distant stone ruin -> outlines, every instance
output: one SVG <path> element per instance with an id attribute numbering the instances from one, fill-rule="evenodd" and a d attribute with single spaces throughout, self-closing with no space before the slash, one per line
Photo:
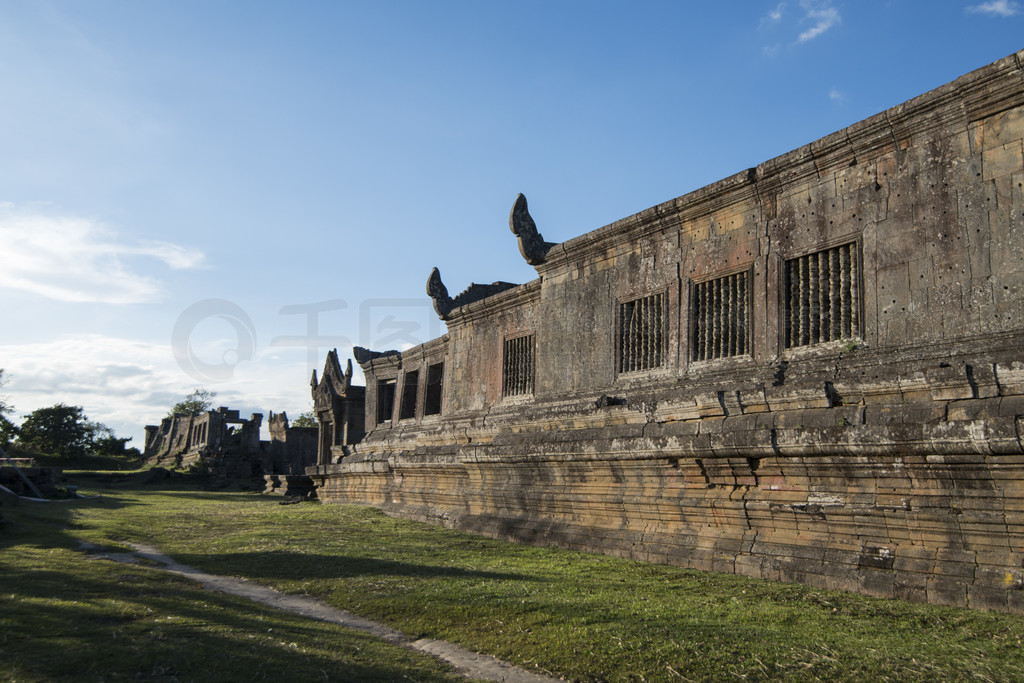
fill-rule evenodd
<path id="1" fill-rule="evenodd" d="M 261 451 L 265 454 L 264 467 L 265 492 L 293 496 L 310 496 L 314 494 L 314 485 L 312 479 L 305 474 L 306 469 L 315 464 L 318 433 L 317 427 L 290 427 L 286 413 L 270 413 L 268 422 L 270 441 L 261 442 Z"/>
<path id="2" fill-rule="evenodd" d="M 312 483 L 304 470 L 316 462 L 317 428 L 290 427 L 286 413 L 270 413 L 268 425 L 271 439 L 267 441 L 259 440 L 263 414 L 255 413 L 247 420 L 239 417 L 239 411 L 220 407 L 215 410 L 165 418 L 159 426 L 147 426 L 144 456 L 148 462 L 156 466 L 184 468 L 199 468 L 225 480 L 262 479 L 266 481 L 267 491 L 275 493 L 302 494 L 312 490 Z"/>
<path id="3" fill-rule="evenodd" d="M 945 604 L 1024 613 L 1024 58 L 1024 51 L 780 157 L 561 244 L 545 242 L 520 197 L 509 219 L 521 253 L 539 277 L 518 287 L 501 283 L 452 299 L 435 269 L 427 285 L 448 334 L 403 352 L 354 351 L 368 385 L 354 388 L 331 352 L 322 381 L 312 381 L 320 432 L 317 464 L 309 469 L 322 500 L 376 505 L 392 514 L 432 521 L 500 538 L 603 552 L 645 560 Z"/>

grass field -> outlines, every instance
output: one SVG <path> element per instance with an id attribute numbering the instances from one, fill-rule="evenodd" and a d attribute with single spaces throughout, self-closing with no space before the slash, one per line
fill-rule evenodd
<path id="1" fill-rule="evenodd" d="M 452 671 L 434 661 L 338 627 L 313 623 L 200 590 L 194 583 L 149 569 L 90 559 L 75 549 L 80 540 L 114 548 L 121 541 L 149 542 L 184 563 L 215 573 L 245 577 L 290 592 L 315 596 L 332 605 L 383 622 L 412 636 L 449 640 L 532 669 L 576 680 L 957 680 L 1024 681 L 1024 617 L 916 604 L 642 563 L 591 554 L 513 545 L 428 525 L 389 518 L 373 509 L 312 503 L 282 506 L 277 499 L 244 493 L 210 492 L 177 482 L 141 486 L 131 476 L 121 484 L 81 478 L 82 492 L 102 493 L 101 499 L 1 508 L 7 523 L 0 537 L 0 674 L 15 680 L 158 678 L 185 680 L 278 680 L 284 671 L 288 680 L 451 680 Z"/>

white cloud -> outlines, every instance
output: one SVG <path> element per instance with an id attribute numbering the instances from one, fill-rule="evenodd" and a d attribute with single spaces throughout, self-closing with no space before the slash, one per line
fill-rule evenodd
<path id="1" fill-rule="evenodd" d="M 995 0 L 977 5 L 969 6 L 965 9 L 969 13 L 973 13 L 986 14 L 992 16 L 1009 17 L 1018 14 L 1020 10 L 1020 4 L 1011 0 Z"/>
<path id="2" fill-rule="evenodd" d="M 802 32 L 798 38 L 798 42 L 803 43 L 811 40 L 821 35 L 841 21 L 840 13 L 827 2 L 823 3 L 803 0 L 800 5 L 806 12 L 805 18 L 815 23 L 812 27 Z"/>
<path id="3" fill-rule="evenodd" d="M 83 407 L 88 417 L 112 427 L 120 435 L 133 437 L 132 445 L 141 449 L 145 424 L 158 424 L 171 406 L 197 387 L 199 383 L 176 364 L 170 345 L 116 337 L 92 334 L 66 337 L 46 342 L 0 345 L 0 367 L 4 368 L 4 394 L 16 410 L 11 416 L 16 422 L 33 410 L 62 402 Z M 239 363 L 230 381 L 203 384 L 217 393 L 215 404 L 238 409 L 246 418 L 251 412 L 286 411 L 291 415 L 305 411 L 310 405 L 308 378 L 304 361 L 296 353 L 292 360 L 258 357 L 251 362 Z"/>
<path id="4" fill-rule="evenodd" d="M 61 403 L 83 406 L 90 419 L 101 421 L 115 428 L 118 433 L 135 437 L 133 445 L 140 447 L 142 428 L 146 422 L 159 419 L 175 401 L 191 390 L 188 378 L 174 367 L 173 358 L 167 346 L 98 335 L 83 335 L 39 343 L 0 346 L 0 364 L 5 368 L 6 390 L 17 409 L 17 419 L 38 408 Z"/>
<path id="5" fill-rule="evenodd" d="M 150 302 L 158 299 L 163 291 L 159 279 L 139 273 L 132 261 L 139 257 L 155 259 L 174 269 L 196 268 L 204 258 L 201 252 L 165 242 L 151 241 L 134 241 L 109 229 L 92 219 L 44 211 L 37 208 L 21 209 L 9 203 L 0 203 L 0 282 L 0 286 L 27 291 L 59 301 L 122 304 Z"/>
<path id="6" fill-rule="evenodd" d="M 829 92 L 829 99 L 833 102 L 839 104 L 843 103 L 846 99 L 846 95 L 836 87 L 832 87 Z"/>
<path id="7" fill-rule="evenodd" d="M 774 24 L 780 22 L 783 16 L 783 12 L 786 6 L 786 2 L 780 2 L 777 6 L 761 19 L 761 27 L 771 24 Z"/>
<path id="8" fill-rule="evenodd" d="M 786 12 L 787 2 L 781 2 L 761 18 L 759 29 L 766 32 L 795 31 L 795 23 L 804 29 L 798 34 L 794 45 L 808 42 L 816 38 L 841 22 L 840 12 L 832 5 L 832 0 L 801 0 L 799 4 L 802 15 Z M 770 58 L 776 56 L 781 48 L 781 43 L 777 42 L 763 46 L 763 54 Z"/>

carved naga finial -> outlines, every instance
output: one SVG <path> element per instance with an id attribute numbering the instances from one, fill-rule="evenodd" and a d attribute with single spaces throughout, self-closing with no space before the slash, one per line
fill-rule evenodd
<path id="1" fill-rule="evenodd" d="M 545 242 L 534 221 L 528 212 L 527 201 L 524 195 L 519 193 L 510 213 L 509 222 L 510 229 L 518 238 L 519 249 L 522 255 L 529 264 L 535 266 L 544 263 L 547 253 L 554 244 Z"/>
<path id="2" fill-rule="evenodd" d="M 433 301 L 433 305 L 436 312 L 442 320 L 446 320 L 454 306 L 454 303 L 441 279 L 439 268 L 435 267 L 432 270 L 427 282 L 426 291 Z"/>

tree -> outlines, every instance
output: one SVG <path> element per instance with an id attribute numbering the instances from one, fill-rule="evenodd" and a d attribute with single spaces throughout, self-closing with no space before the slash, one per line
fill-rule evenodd
<path id="1" fill-rule="evenodd" d="M 183 401 L 176 403 L 171 409 L 166 417 L 183 416 L 187 416 L 199 412 L 205 412 L 211 409 L 213 399 L 217 393 L 203 388 L 198 388 L 185 397 Z"/>
<path id="2" fill-rule="evenodd" d="M 132 437 L 118 437 L 111 428 L 102 423 L 89 421 L 82 407 L 60 403 L 50 407 L 38 409 L 27 415 L 19 430 L 19 444 L 31 447 L 45 454 L 71 459 L 91 454 L 95 455 L 131 458 L 140 456 L 138 449 L 125 447 Z"/>
<path id="3" fill-rule="evenodd" d="M 7 402 L 5 396 L 0 395 L 0 447 L 6 447 L 10 442 L 13 437 L 17 436 L 18 432 L 17 426 L 12 423 L 6 415 L 14 411 L 14 407 Z M 5 383 L 3 377 L 4 369 L 0 367 L 0 387 Z"/>
<path id="4" fill-rule="evenodd" d="M 27 415 L 19 430 L 19 442 L 24 445 L 33 447 L 47 454 L 69 458 L 87 455 L 93 444 L 93 436 L 95 432 L 95 424 L 88 421 L 83 408 L 60 403 L 50 407 L 38 409 Z"/>
<path id="5" fill-rule="evenodd" d="M 101 423 L 90 423 L 92 430 L 92 443 L 90 449 L 94 455 L 127 458 L 135 458 L 141 455 L 137 448 L 127 448 L 127 444 L 133 437 L 118 437 L 111 428 Z"/>
<path id="6" fill-rule="evenodd" d="M 318 423 L 314 411 L 311 409 L 304 412 L 292 421 L 290 426 L 295 427 L 318 427 Z"/>

